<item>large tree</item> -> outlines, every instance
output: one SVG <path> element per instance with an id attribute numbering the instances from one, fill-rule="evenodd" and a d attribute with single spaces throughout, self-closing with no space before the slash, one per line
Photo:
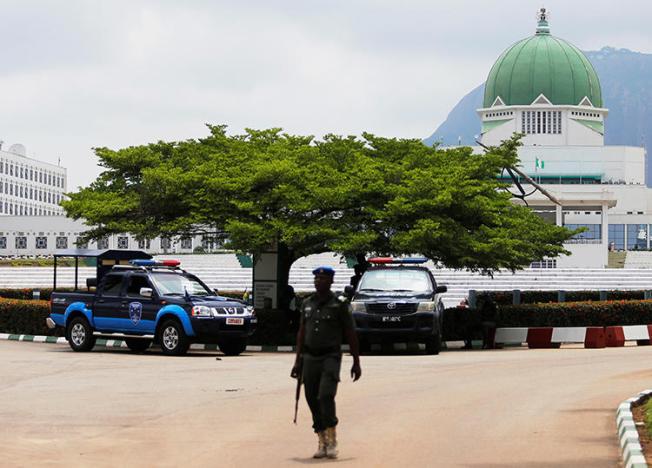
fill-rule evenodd
<path id="1" fill-rule="evenodd" d="M 466 148 L 442 149 L 423 145 L 419 140 L 386 138 L 364 133 L 361 137 L 327 135 L 319 141 L 310 136 L 287 135 L 279 129 L 248 130 L 242 135 L 228 135 L 224 126 L 209 126 L 209 137 L 181 142 L 164 142 L 115 150 L 100 147 L 95 151 L 104 170 L 93 184 L 69 195 L 70 199 L 62 203 L 69 217 L 85 219 L 92 228 L 86 237 L 97 238 L 113 233 L 130 232 L 140 237 L 177 236 L 202 233 L 223 233 L 233 249 L 257 254 L 276 242 L 285 256 L 285 280 L 293 260 L 314 253 L 332 251 L 347 255 L 370 252 L 396 255 L 420 253 L 449 267 L 491 270 L 501 268 L 518 269 L 537 259 L 566 253 L 561 244 L 573 234 L 564 228 L 548 224 L 530 210 L 511 202 L 506 184 L 496 179 L 502 168 L 517 165 L 518 137 L 479 155 Z"/>

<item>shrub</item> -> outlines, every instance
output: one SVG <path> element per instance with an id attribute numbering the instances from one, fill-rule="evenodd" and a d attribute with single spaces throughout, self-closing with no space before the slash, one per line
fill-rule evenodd
<path id="1" fill-rule="evenodd" d="M 18 289 L 0 288 L 0 298 L 14 299 L 27 300 L 33 300 L 33 292 L 37 289 L 40 293 L 40 299 L 44 301 L 49 301 L 52 292 L 52 288 L 24 288 Z M 70 291 L 74 290 L 71 288 L 57 288 L 58 292 Z"/>
<path id="2" fill-rule="evenodd" d="M 552 291 L 530 290 L 521 290 L 521 304 L 527 304 L 557 302 L 558 294 L 556 290 Z M 600 291 L 596 290 L 585 290 L 583 291 L 566 291 L 566 302 L 600 301 Z M 610 300 L 642 300 L 644 297 L 644 291 L 640 290 L 609 290 L 606 297 Z M 513 303 L 513 291 L 478 291 L 478 295 L 488 295 L 497 305 L 505 305 Z"/>
<path id="3" fill-rule="evenodd" d="M 57 330 L 51 330 L 47 328 L 45 321 L 49 314 L 49 304 L 47 301 L 21 300 L 0 298 L 0 332 L 13 334 L 44 335 L 63 336 L 63 331 Z"/>
<path id="4" fill-rule="evenodd" d="M 622 300 L 618 301 L 550 303 L 544 304 L 528 304 L 499 306 L 496 316 L 496 326 L 501 327 L 557 327 L 590 326 L 641 325 L 652 324 L 652 300 L 629 301 Z"/>

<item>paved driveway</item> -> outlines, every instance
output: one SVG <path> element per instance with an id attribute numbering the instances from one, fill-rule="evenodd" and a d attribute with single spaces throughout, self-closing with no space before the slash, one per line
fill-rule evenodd
<path id="1" fill-rule="evenodd" d="M 307 408 L 302 400 L 298 427 L 292 424 L 294 382 L 288 377 L 293 355 L 253 353 L 230 359 L 215 353 L 195 353 L 183 358 L 169 358 L 155 352 L 135 356 L 124 350 L 106 350 L 83 354 L 70 351 L 66 346 L 34 343 L 0 342 L 0 465 L 5 466 L 272 466 L 298 466 L 314 463 L 309 457 L 315 449 Z M 412 355 L 386 355 L 362 356 L 363 379 L 354 385 L 345 377 L 352 360 L 346 356 L 338 400 L 341 466 L 543 467 L 566 466 L 617 467 L 619 456 L 615 433 L 615 409 L 621 401 L 652 385 L 652 347 L 595 350 L 575 349 L 547 350 L 448 351 L 438 356 Z"/>

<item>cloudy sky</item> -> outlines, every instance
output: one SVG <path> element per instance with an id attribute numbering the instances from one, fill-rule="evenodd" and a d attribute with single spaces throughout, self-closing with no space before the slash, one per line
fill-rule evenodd
<path id="1" fill-rule="evenodd" d="M 484 80 L 495 59 L 509 44 L 534 33 L 536 12 L 543 5 L 551 11 L 551 32 L 586 50 L 596 50 L 606 45 L 652 53 L 652 36 L 649 32 L 652 3 L 648 0 L 550 0 L 546 1 L 512 0 L 294 1 L 254 0 L 247 1 L 189 0 L 184 1 L 2 0 L 2 26 L 0 30 L 0 138 L 7 146 L 19 142 L 27 146 L 28 156 L 67 166 L 69 189 L 89 184 L 100 171 L 91 148 L 101 146 L 116 148 L 155 141 L 194 138 L 206 135 L 204 123 L 227 124 L 234 134 L 247 127 L 262 128 L 279 126 L 292 133 L 320 135 L 327 133 L 358 134 L 365 130 L 387 136 L 427 138 L 461 97 Z"/>

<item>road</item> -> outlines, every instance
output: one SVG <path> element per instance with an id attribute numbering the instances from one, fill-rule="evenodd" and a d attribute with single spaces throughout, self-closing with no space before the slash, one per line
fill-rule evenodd
<path id="1" fill-rule="evenodd" d="M 155 350 L 138 356 L 121 349 L 74 353 L 67 346 L 2 341 L 0 347 L 0 466 L 218 466 L 267 467 L 330 463 L 309 459 L 316 446 L 307 408 L 302 399 L 298 426 L 292 424 L 294 382 L 288 377 L 293 355 L 252 353 L 230 359 L 217 353 L 197 352 L 182 358 L 165 357 Z M 338 400 L 340 452 L 338 466 L 545 467 L 569 466 L 618 467 L 619 455 L 615 431 L 615 409 L 621 401 L 652 385 L 651 347 L 591 350 L 578 348 L 550 350 L 511 349 L 488 351 L 447 351 L 436 357 L 416 354 L 362 356 L 363 378 L 352 384 L 346 375 L 352 358 L 345 357 Z"/>

